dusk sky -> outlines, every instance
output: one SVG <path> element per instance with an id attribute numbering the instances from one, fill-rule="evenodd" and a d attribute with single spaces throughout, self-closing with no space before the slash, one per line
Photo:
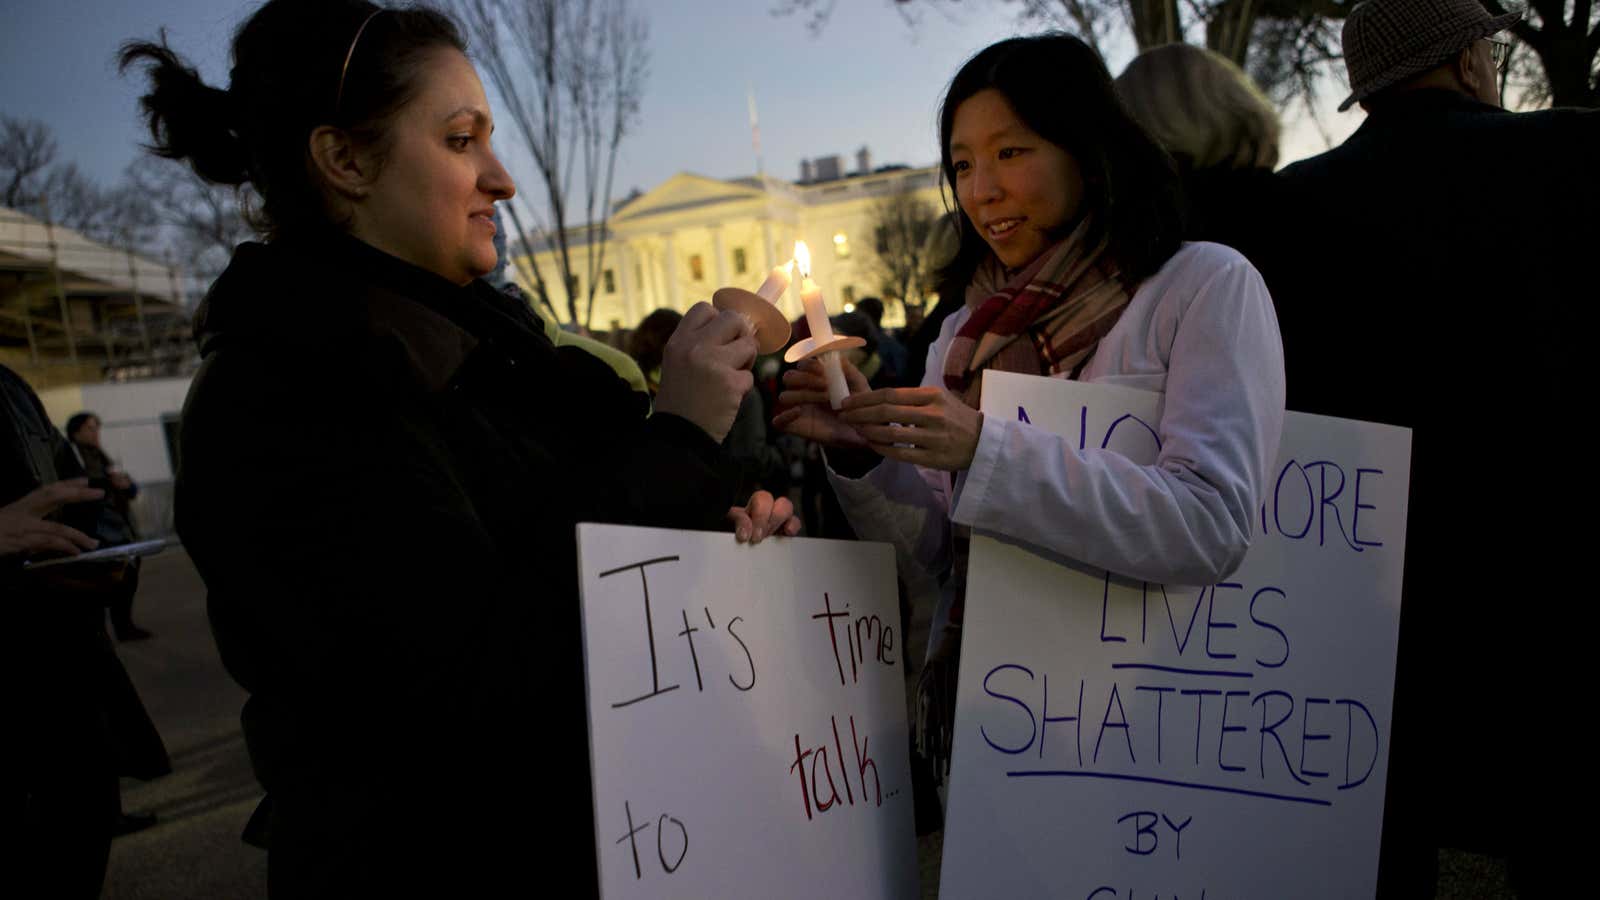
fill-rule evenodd
<path id="1" fill-rule="evenodd" d="M 1017 24 L 1017 4 L 986 0 L 922 7 L 917 25 L 908 25 L 890 0 L 839 0 L 825 29 L 813 37 L 803 16 L 774 17 L 777 0 L 634 0 L 650 22 L 651 75 L 639 126 L 620 151 L 614 194 L 650 188 L 681 170 L 727 179 L 755 173 L 746 101 L 747 85 L 757 99 L 766 171 L 793 181 L 801 159 L 839 153 L 853 166 L 853 154 L 865 144 L 876 164 L 928 165 L 938 158 L 933 118 L 947 80 L 967 57 L 996 39 L 1038 27 Z M 0 0 L 7 27 L 0 34 L 0 113 L 48 122 L 60 143 L 59 162 L 74 161 L 102 184 L 116 182 L 144 138 L 135 115 L 139 79 L 118 77 L 112 59 L 120 42 L 166 29 L 171 44 L 213 84 L 224 88 L 231 32 L 259 3 L 233 0 Z M 1324 135 L 1302 117 L 1290 116 L 1283 155 L 1285 162 L 1325 149 Z M 504 123 L 496 142 L 518 182 L 529 185 L 533 177 L 518 152 L 508 118 L 496 109 Z M 1360 113 L 1334 114 L 1328 102 L 1321 126 L 1337 142 L 1360 122 Z M 1126 65 L 1130 50 L 1110 49 L 1113 74 Z"/>

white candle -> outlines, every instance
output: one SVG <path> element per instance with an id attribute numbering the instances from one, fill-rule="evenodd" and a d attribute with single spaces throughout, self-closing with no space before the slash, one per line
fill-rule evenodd
<path id="1" fill-rule="evenodd" d="M 804 243 L 796 241 L 796 247 L 795 268 L 800 277 L 796 277 L 791 283 L 797 301 L 801 292 L 803 276 L 807 273 L 809 267 L 809 255 L 803 264 L 799 258 L 799 252 Z M 803 304 L 801 304 L 802 311 L 804 309 Z"/>
<path id="2" fill-rule="evenodd" d="M 819 344 L 831 339 L 832 334 L 820 288 L 811 278 L 811 259 L 808 248 L 804 241 L 796 240 L 794 247 L 794 259 L 800 278 L 796 283 L 803 311 L 813 339 Z"/>
<path id="3" fill-rule="evenodd" d="M 819 345 L 830 341 L 833 337 L 822 293 L 819 286 L 810 277 L 809 252 L 803 241 L 796 241 L 795 258 L 801 274 L 800 287 L 800 297 L 813 341 Z M 821 353 L 821 361 L 827 382 L 830 405 L 835 410 L 840 409 L 849 392 L 837 352 Z"/>
<path id="4" fill-rule="evenodd" d="M 800 298 L 812 337 L 820 344 L 830 340 L 833 336 L 824 301 L 820 287 L 808 275 L 801 279 Z"/>
<path id="5" fill-rule="evenodd" d="M 789 269 L 793 264 L 792 260 L 778 267 L 774 267 L 755 293 L 770 303 L 776 304 L 790 285 Z"/>

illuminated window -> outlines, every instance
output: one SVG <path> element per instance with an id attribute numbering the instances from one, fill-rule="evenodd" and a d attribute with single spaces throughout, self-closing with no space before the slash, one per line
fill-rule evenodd
<path id="1" fill-rule="evenodd" d="M 851 306 L 853 312 L 853 306 L 855 299 L 855 291 L 853 285 L 847 285 L 842 290 L 842 298 L 847 305 Z"/>
<path id="2" fill-rule="evenodd" d="M 616 285 L 614 271 L 610 269 L 603 270 L 603 279 L 604 289 L 606 294 L 616 294 Z"/>
<path id="3" fill-rule="evenodd" d="M 735 248 L 733 252 L 733 257 L 735 273 L 741 275 L 746 273 L 748 268 L 746 252 L 744 248 Z"/>
<path id="4" fill-rule="evenodd" d="M 697 254 L 689 256 L 689 263 L 692 279 L 696 281 L 704 281 L 704 269 L 702 256 Z"/>
<path id="5" fill-rule="evenodd" d="M 847 258 L 850 254 L 850 249 L 847 237 L 842 231 L 833 236 L 833 242 L 835 255 L 839 258 Z"/>

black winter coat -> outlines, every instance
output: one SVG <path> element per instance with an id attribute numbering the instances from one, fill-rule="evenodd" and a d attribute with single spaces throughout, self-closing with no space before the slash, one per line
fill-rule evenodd
<path id="1" fill-rule="evenodd" d="M 1524 722 L 1554 720 L 1535 711 L 1561 694 L 1554 666 L 1565 665 L 1558 611 L 1542 607 L 1563 595 L 1567 573 L 1589 550 L 1573 539 L 1587 532 L 1568 524 L 1569 497 L 1584 482 L 1580 451 L 1558 440 L 1587 399 L 1569 391 L 1591 384 L 1600 218 L 1600 111 L 1565 109 L 1513 114 L 1449 91 L 1425 90 L 1388 99 L 1341 146 L 1281 172 L 1293 219 L 1283 223 L 1282 254 L 1260 266 L 1277 305 L 1285 350 L 1289 409 L 1395 424 L 1414 429 L 1389 811 L 1411 807 L 1411 827 L 1432 829 L 1430 843 L 1502 852 L 1532 818 L 1517 809 L 1525 800 L 1555 796 L 1525 780 L 1552 771 L 1536 742 L 1501 742 L 1463 731 L 1466 724 L 1513 708 Z M 1391 818 L 1384 843 L 1403 833 Z"/>
<path id="2" fill-rule="evenodd" d="M 8 729 L 11 772 L 20 790 L 31 793 L 35 781 L 46 784 L 66 778 L 87 784 L 102 773 L 150 779 L 171 772 L 167 752 L 105 630 L 105 604 L 116 585 L 96 586 L 107 570 L 98 567 L 67 583 L 24 573 L 20 558 L 0 559 L 0 606 L 11 642 L 0 668 Z M 7 505 L 45 484 L 85 475 L 32 389 L 13 371 L 0 365 L 0 506 Z M 52 517 L 105 541 L 96 528 L 109 511 L 103 500 L 69 506 Z M 57 575 L 73 570 L 53 569 Z"/>
<path id="3" fill-rule="evenodd" d="M 510 885 L 535 893 L 558 872 L 566 895 L 596 892 L 574 526 L 582 520 L 719 530 L 731 499 L 734 474 L 706 433 L 674 415 L 646 416 L 646 403 L 605 365 L 577 348 L 554 348 L 530 311 L 480 282 L 460 288 L 344 235 L 242 246 L 201 307 L 195 328 L 204 360 L 186 401 L 176 502 L 177 528 L 208 586 L 211 623 L 226 667 L 250 695 L 242 717 L 253 764 L 266 791 L 271 894 L 280 896 L 478 895 Z"/>
<path id="4" fill-rule="evenodd" d="M 1284 237 L 1281 181 L 1270 170 L 1262 168 L 1232 169 L 1183 170 L 1185 217 L 1184 240 L 1221 243 L 1239 250 L 1259 270 L 1273 261 L 1275 244 Z"/>

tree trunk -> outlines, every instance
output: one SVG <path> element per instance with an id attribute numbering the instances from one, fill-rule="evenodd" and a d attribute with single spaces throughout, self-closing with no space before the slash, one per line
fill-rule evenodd
<path id="1" fill-rule="evenodd" d="M 1182 41 L 1182 29 L 1176 0 L 1127 0 L 1135 38 L 1139 51 L 1169 43 Z"/>
<path id="2" fill-rule="evenodd" d="M 1255 0 L 1224 0 L 1216 6 L 1206 28 L 1206 40 L 1207 48 L 1229 59 L 1240 67 L 1244 65 L 1261 4 Z"/>
<path id="3" fill-rule="evenodd" d="M 1590 82 L 1594 56 L 1589 50 L 1588 36 L 1569 28 L 1553 33 L 1548 24 L 1544 30 L 1546 39 L 1536 50 L 1548 80 L 1553 106 L 1600 107 L 1600 94 Z"/>

